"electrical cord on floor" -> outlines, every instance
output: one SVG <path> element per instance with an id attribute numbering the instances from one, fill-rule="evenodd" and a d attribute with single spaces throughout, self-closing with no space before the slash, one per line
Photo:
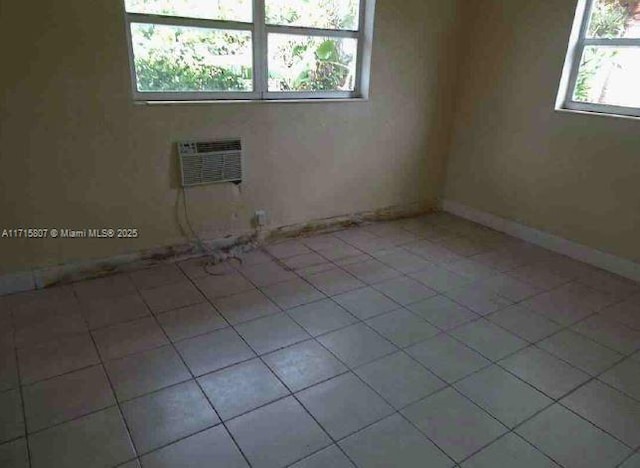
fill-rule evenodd
<path id="1" fill-rule="evenodd" d="M 184 214 L 186 222 L 189 229 L 187 236 L 191 235 L 200 249 L 207 254 L 210 260 L 203 267 L 204 271 L 209 275 L 214 276 L 224 276 L 226 273 L 217 273 L 211 272 L 208 268 L 227 260 L 237 260 L 240 264 L 244 264 L 242 257 L 234 253 L 230 253 L 226 258 L 222 259 L 211 249 L 208 247 L 194 229 L 190 219 L 188 207 L 187 192 L 184 186 L 182 189 Z M 294 269 L 285 264 L 282 260 L 278 258 L 262 245 L 257 245 L 257 249 L 268 257 L 285 271 L 295 271 Z M 256 227 L 255 238 L 259 238 L 259 228 Z"/>
<path id="2" fill-rule="evenodd" d="M 210 271 L 209 267 L 217 265 L 221 262 L 216 253 L 207 246 L 194 229 L 190 219 L 188 207 L 187 192 L 184 186 L 182 188 L 183 204 L 185 219 L 191 235 L 200 249 L 209 257 L 209 261 L 203 266 L 204 271 L 211 276 L 224 276 L 225 273 L 215 273 Z M 242 265 L 243 261 L 242 258 L 232 253 L 228 258 L 238 260 Z M 189 237 L 189 231 L 186 236 Z"/>
<path id="3" fill-rule="evenodd" d="M 189 212 L 188 207 L 187 194 L 186 189 L 182 186 L 183 204 L 185 219 L 191 235 L 195 240 L 199 248 L 211 256 L 213 256 L 213 251 L 209 250 L 195 230 L 190 220 Z"/>

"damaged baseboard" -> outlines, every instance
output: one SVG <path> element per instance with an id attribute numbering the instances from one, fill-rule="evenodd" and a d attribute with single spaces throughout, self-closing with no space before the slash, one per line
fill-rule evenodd
<path id="1" fill-rule="evenodd" d="M 451 200 L 444 200 L 442 206 L 444 211 L 475 222 L 550 250 L 632 280 L 640 282 L 640 264 L 563 238 L 489 213 L 468 206 Z"/>
<path id="2" fill-rule="evenodd" d="M 369 222 L 393 220 L 416 216 L 434 211 L 434 207 L 425 203 L 417 203 L 409 205 L 398 206 L 330 218 L 315 220 L 295 225 L 283 226 L 203 242 L 208 251 L 203 253 L 199 242 L 194 242 L 148 249 L 126 254 L 101 259 L 67 263 L 55 266 L 39 268 L 23 272 L 0 275 L 0 296 L 15 293 L 34 290 L 62 284 L 145 268 L 165 263 L 170 263 L 209 253 L 221 260 L 252 250 L 267 242 L 307 235 L 325 233 Z"/>
<path id="3" fill-rule="evenodd" d="M 435 206 L 427 205 L 423 203 L 410 205 L 390 207 L 376 210 L 311 221 L 300 224 L 279 227 L 271 230 L 265 239 L 270 240 L 276 240 L 280 238 L 296 237 L 305 235 L 326 233 L 337 230 L 360 225 L 369 222 L 377 222 L 388 221 L 419 216 L 426 213 L 436 211 Z"/>

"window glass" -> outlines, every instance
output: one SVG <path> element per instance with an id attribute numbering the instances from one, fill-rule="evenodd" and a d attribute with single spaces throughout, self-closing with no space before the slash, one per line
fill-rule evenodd
<path id="1" fill-rule="evenodd" d="M 130 13 L 139 13 L 206 19 L 246 22 L 252 22 L 252 0 L 125 0 L 126 11 Z"/>
<path id="2" fill-rule="evenodd" d="M 573 97 L 574 101 L 589 103 L 602 104 L 630 107 L 640 107 L 640 47 L 586 46 L 582 58 Z"/>
<path id="3" fill-rule="evenodd" d="M 348 38 L 329 38 L 310 36 L 279 34 L 269 34 L 268 40 L 269 56 L 269 91 L 355 91 L 356 69 L 357 40 Z"/>
<path id="4" fill-rule="evenodd" d="M 640 1 L 636 0 L 595 0 L 593 6 L 588 31 L 588 37 L 595 38 L 640 38 Z"/>
<path id="5" fill-rule="evenodd" d="M 358 0 L 123 0 L 130 29 L 128 41 L 135 100 L 156 100 L 181 101 L 217 99 L 279 99 L 300 98 L 348 98 L 368 95 L 368 81 L 361 76 L 368 71 L 370 47 L 362 47 L 361 41 L 369 41 L 372 32 L 360 30 L 367 25 L 358 24 L 363 7 L 367 9 L 367 16 L 373 14 L 373 1 Z M 253 24 L 256 17 L 263 24 Z M 363 49 L 365 56 L 359 57 Z"/>
<path id="6" fill-rule="evenodd" d="M 250 32 L 134 23 L 131 26 L 134 62 L 137 79 L 137 90 L 143 92 L 199 92 L 222 91 L 251 91 L 253 87 L 252 76 L 252 38 Z"/>
<path id="7" fill-rule="evenodd" d="M 359 0 L 266 0 L 266 20 L 268 24 L 319 28 L 325 29 L 358 30 L 359 6 Z"/>

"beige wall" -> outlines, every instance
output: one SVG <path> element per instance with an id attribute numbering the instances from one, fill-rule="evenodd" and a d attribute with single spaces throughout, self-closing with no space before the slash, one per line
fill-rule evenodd
<path id="1" fill-rule="evenodd" d="M 189 195 L 194 224 L 204 237 L 215 238 L 248 230 L 254 210 L 267 209 L 273 227 L 409 203 L 433 204 L 440 191 L 451 114 L 460 0 L 378 0 L 370 102 L 355 103 L 178 105 L 149 107 L 132 105 L 121 0 L 62 0 L 54 2 L 1 2 L 0 46 L 5 65 L 0 75 L 0 227 L 138 227 L 142 236 L 136 241 L 47 240 L 43 241 L 0 240 L 0 273 L 82 259 L 97 258 L 185 241 L 176 222 L 177 177 L 173 142 L 184 138 L 243 137 L 247 178 L 240 190 L 231 184 L 193 189 Z"/>
<path id="2" fill-rule="evenodd" d="M 634 260 L 640 261 L 640 121 L 554 112 L 554 104 L 576 4 L 575 0 L 480 0 L 467 3 L 465 12 L 472 20 L 466 23 L 467 41 L 462 54 L 455 129 L 448 167 L 445 198 L 544 230 L 580 243 Z"/>

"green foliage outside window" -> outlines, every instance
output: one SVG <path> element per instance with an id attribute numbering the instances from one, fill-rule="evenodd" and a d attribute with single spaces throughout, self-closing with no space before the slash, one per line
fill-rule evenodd
<path id="1" fill-rule="evenodd" d="M 133 24 L 132 33 L 138 90 L 146 92 L 189 91 L 251 91 L 253 87 L 252 53 L 251 34 L 245 31 L 215 30 L 146 24 Z M 306 91 L 353 90 L 355 85 L 356 40 L 271 34 L 269 38 L 269 89 L 273 91 Z M 358 1 L 354 0 L 266 0 L 267 23 L 336 29 L 357 29 Z M 228 0 L 127 0 L 127 11 L 219 19 L 231 19 L 246 16 L 247 12 Z M 243 1 L 249 8 L 251 2 Z"/>
<path id="2" fill-rule="evenodd" d="M 624 36 L 632 18 L 632 14 L 640 2 L 636 0 L 595 0 L 588 31 L 588 37 L 605 38 L 616 38 Z M 593 80 L 603 65 L 612 61 L 617 55 L 617 51 L 602 47 L 587 47 L 583 55 L 573 97 L 577 101 L 588 102 L 592 93 L 592 86 Z"/>
<path id="3" fill-rule="evenodd" d="M 269 39 L 270 55 L 269 82 L 269 89 L 273 91 L 316 91 L 343 90 L 353 90 L 355 85 L 355 40 L 346 40 L 301 36 L 279 35 L 271 35 Z"/>
<path id="4" fill-rule="evenodd" d="M 249 33 L 230 31 L 221 31 L 209 32 L 208 30 L 144 24 L 146 25 L 134 25 L 134 50 L 136 54 L 135 62 L 138 90 L 149 92 L 182 91 L 248 91 L 252 90 L 251 45 L 251 37 Z M 215 58 L 220 57 L 234 58 L 239 57 L 238 62 L 243 62 L 242 57 L 246 57 L 245 64 L 237 63 L 232 65 L 215 63 Z"/>

